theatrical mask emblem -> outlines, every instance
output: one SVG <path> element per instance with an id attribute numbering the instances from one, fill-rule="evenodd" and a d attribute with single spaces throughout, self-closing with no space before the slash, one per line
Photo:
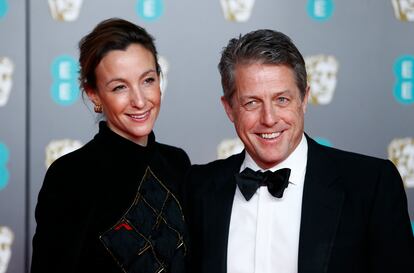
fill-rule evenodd
<path id="1" fill-rule="evenodd" d="M 12 231 L 12 230 L 5 226 L 0 226 L 0 273 L 6 273 L 11 256 L 12 252 L 11 247 L 14 239 L 14 235 Z"/>
<path id="2" fill-rule="evenodd" d="M 0 57 L 0 107 L 4 106 L 7 104 L 11 90 L 12 86 L 12 77 L 14 69 L 14 66 L 12 62 L 9 58 L 5 57 Z"/>
<path id="3" fill-rule="evenodd" d="M 165 91 L 167 87 L 167 83 L 168 81 L 167 76 L 169 69 L 169 64 L 167 60 L 162 56 L 158 56 L 158 62 L 161 68 L 160 79 L 161 98 L 162 99 L 165 93 Z"/>
<path id="4" fill-rule="evenodd" d="M 255 0 L 220 0 L 224 15 L 227 20 L 235 22 L 245 22 L 250 18 L 251 12 L 253 8 Z"/>
<path id="5" fill-rule="evenodd" d="M 395 15 L 398 20 L 406 22 L 409 21 L 414 21 L 414 0 L 392 0 L 392 2 L 394 10 Z"/>
<path id="6" fill-rule="evenodd" d="M 308 75 L 308 82 L 310 86 L 310 97 L 309 99 L 311 103 L 316 104 L 325 105 L 330 103 L 333 97 L 335 90 L 337 82 L 338 65 L 338 61 L 333 56 L 327 55 L 316 55 L 312 56 L 305 57 L 306 68 Z"/>
<path id="7" fill-rule="evenodd" d="M 240 153 L 244 148 L 244 144 L 242 142 L 239 138 L 235 138 L 233 139 L 226 139 L 220 142 L 217 149 L 217 158 L 220 159 L 224 159 L 234 154 Z"/>
<path id="8" fill-rule="evenodd" d="M 49 143 L 46 148 L 46 158 L 45 163 L 47 168 L 57 159 L 62 156 L 79 148 L 83 145 L 82 144 L 79 140 L 63 139 L 61 140 L 54 140 Z"/>
<path id="9" fill-rule="evenodd" d="M 83 0 L 48 0 L 52 16 L 54 20 L 60 21 L 64 21 L 68 22 L 70 21 L 74 21 L 78 18 L 82 4 Z"/>
<path id="10" fill-rule="evenodd" d="M 404 182 L 406 187 L 410 188 L 414 187 L 414 138 L 402 138 L 398 139 L 393 139 L 388 148 L 388 155 L 390 160 L 396 165 L 399 172 Z"/>

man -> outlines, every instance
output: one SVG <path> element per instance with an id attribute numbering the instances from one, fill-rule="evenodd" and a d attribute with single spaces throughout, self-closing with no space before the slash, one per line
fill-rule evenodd
<path id="1" fill-rule="evenodd" d="M 245 147 L 245 151 L 224 160 L 215 161 L 206 165 L 193 166 L 188 176 L 185 192 L 187 216 L 192 242 L 191 272 L 219 273 L 322 272 L 412 272 L 414 268 L 414 242 L 407 209 L 407 201 L 402 181 L 394 165 L 388 161 L 329 148 L 318 144 L 304 133 L 304 120 L 309 94 L 304 59 L 287 35 L 271 30 L 259 30 L 231 40 L 223 51 L 219 66 L 224 92 L 222 102 L 227 113 Z M 277 171 L 273 175 L 268 171 Z"/>

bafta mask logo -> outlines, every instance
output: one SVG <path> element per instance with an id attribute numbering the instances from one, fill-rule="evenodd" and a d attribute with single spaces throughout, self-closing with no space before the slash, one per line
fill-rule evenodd
<path id="1" fill-rule="evenodd" d="M 7 186 L 10 175 L 9 171 L 7 167 L 7 164 L 9 160 L 9 151 L 6 145 L 0 142 L 0 191 L 4 189 Z"/>
<path id="2" fill-rule="evenodd" d="M 12 61 L 9 58 L 5 57 L 0 57 L 0 107 L 4 106 L 7 104 L 12 87 L 12 82 L 13 84 L 12 78 L 14 70 L 14 66 Z"/>
<path id="3" fill-rule="evenodd" d="M 80 12 L 83 0 L 48 0 L 49 5 L 52 17 L 54 20 L 68 22 L 77 20 L 78 17 Z"/>
<path id="4" fill-rule="evenodd" d="M 0 0 L 0 19 L 1 19 L 7 14 L 9 7 L 7 0 Z"/>
<path id="5" fill-rule="evenodd" d="M 229 21 L 236 22 L 245 22 L 249 20 L 252 10 L 254 6 L 255 0 L 220 0 L 221 4 L 224 14 L 225 18 Z"/>
<path id="6" fill-rule="evenodd" d="M 414 188 L 414 138 L 401 138 L 399 139 L 395 139 L 390 142 L 388 149 L 388 154 L 389 158 L 396 166 L 407 188 Z"/>
<path id="7" fill-rule="evenodd" d="M 0 226 L 0 273 L 6 273 L 8 267 L 12 252 L 12 246 L 14 238 L 14 235 L 11 229 L 5 226 Z"/>
<path id="8" fill-rule="evenodd" d="M 217 149 L 217 158 L 220 159 L 224 159 L 234 154 L 240 153 L 244 148 L 244 144 L 242 142 L 239 138 L 235 138 L 233 139 L 226 139 L 220 142 Z"/>
<path id="9" fill-rule="evenodd" d="M 160 79 L 161 98 L 161 100 L 164 96 L 167 86 L 168 81 L 167 76 L 169 69 L 169 64 L 167 60 L 162 56 L 158 56 L 158 62 L 161 68 Z"/>
<path id="10" fill-rule="evenodd" d="M 325 105 L 330 103 L 334 95 L 335 90 L 337 82 L 337 76 L 339 64 L 335 57 L 327 55 L 313 55 L 305 58 L 306 68 L 308 75 L 308 80 L 310 87 L 310 96 L 309 100 L 312 104 L 321 105 Z"/>
<path id="11" fill-rule="evenodd" d="M 392 0 L 392 4 L 394 9 L 394 13 L 397 19 L 404 22 L 413 21 L 414 21 L 414 0 Z"/>
<path id="12" fill-rule="evenodd" d="M 81 141 L 68 139 L 63 139 L 61 140 L 54 140 L 49 143 L 46 147 L 46 158 L 45 162 L 46 168 L 50 168 L 49 167 L 55 160 L 64 155 L 75 150 L 80 148 L 82 145 Z"/>
<path id="13" fill-rule="evenodd" d="M 332 15 L 334 11 L 334 4 L 333 0 L 308 0 L 307 7 L 307 12 L 309 16 L 313 19 L 317 21 L 325 21 L 331 18 Z"/>
<path id="14" fill-rule="evenodd" d="M 409 104 L 414 103 L 414 56 L 409 55 L 405 55 L 398 58 L 394 64 L 394 72 L 396 79 L 394 86 L 394 96 L 397 101 L 402 104 Z"/>
<path id="15" fill-rule="evenodd" d="M 147 21 L 152 21 L 156 20 L 162 16 L 164 9 L 164 0 L 137 0 L 136 9 L 138 16 Z"/>

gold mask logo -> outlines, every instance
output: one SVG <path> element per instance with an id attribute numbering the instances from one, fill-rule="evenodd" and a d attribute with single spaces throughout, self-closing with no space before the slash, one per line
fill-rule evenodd
<path id="1" fill-rule="evenodd" d="M 388 154 L 389 158 L 396 166 L 407 188 L 411 188 L 414 187 L 414 138 L 401 138 L 399 139 L 395 139 L 390 142 L 388 149 Z"/>
<path id="2" fill-rule="evenodd" d="M 74 21 L 78 18 L 81 8 L 83 0 L 48 0 L 49 6 L 51 13 L 53 19 L 59 21 L 63 21 L 67 22 Z"/>
<path id="3" fill-rule="evenodd" d="M 14 65 L 12 61 L 9 58 L 5 57 L 0 57 L 0 107 L 4 106 L 7 104 L 12 87 L 12 82 L 13 84 L 12 78 L 14 69 Z"/>
<path id="4" fill-rule="evenodd" d="M 414 21 L 414 0 L 392 0 L 392 3 L 394 10 L 395 15 L 397 19 L 404 22 L 413 21 Z"/>
<path id="5" fill-rule="evenodd" d="M 330 103 L 334 95 L 335 90 L 337 82 L 337 77 L 339 65 L 338 62 L 334 56 L 326 55 L 313 55 L 305 58 L 306 68 L 308 76 L 308 82 L 310 86 L 310 97 L 309 99 L 312 104 L 321 105 L 325 105 Z"/>
<path id="6" fill-rule="evenodd" d="M 50 168 L 49 167 L 54 161 L 60 157 L 81 147 L 82 145 L 81 141 L 75 140 L 67 139 L 64 139 L 60 140 L 54 140 L 49 143 L 46 147 L 46 158 L 45 162 L 46 168 Z"/>
<path id="7" fill-rule="evenodd" d="M 220 159 L 224 159 L 234 154 L 240 153 L 244 148 L 244 144 L 242 142 L 239 138 L 235 138 L 233 139 L 225 139 L 221 141 L 217 148 L 217 158 Z"/>
<path id="8" fill-rule="evenodd" d="M 11 229 L 5 226 L 0 226 L 0 273 L 6 273 L 8 267 L 12 252 L 12 249 L 11 249 L 14 238 L 14 235 Z"/>
<path id="9" fill-rule="evenodd" d="M 165 57 L 161 56 L 158 56 L 158 62 L 160 66 L 161 70 L 160 77 L 160 85 L 161 95 L 161 99 L 163 99 L 167 86 L 168 81 L 167 76 L 169 69 L 169 64 Z"/>
<path id="10" fill-rule="evenodd" d="M 254 4 L 255 0 L 220 0 L 224 15 L 227 20 L 235 22 L 246 22 L 250 17 Z"/>

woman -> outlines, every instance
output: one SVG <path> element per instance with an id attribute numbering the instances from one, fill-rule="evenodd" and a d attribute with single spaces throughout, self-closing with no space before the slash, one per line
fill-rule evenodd
<path id="1" fill-rule="evenodd" d="M 99 123 L 99 131 L 91 141 L 81 148 L 56 160 L 48 170 L 39 196 L 35 214 L 37 226 L 33 242 L 32 273 L 63 272 L 184 272 L 184 260 L 187 250 L 187 238 L 181 206 L 176 194 L 184 173 L 191 163 L 183 150 L 155 142 L 152 130 L 160 108 L 160 68 L 157 62 L 157 52 L 151 36 L 143 29 L 123 19 L 109 19 L 98 24 L 93 31 L 80 41 L 80 84 L 94 105 L 95 112 L 103 114 L 106 120 Z"/>

